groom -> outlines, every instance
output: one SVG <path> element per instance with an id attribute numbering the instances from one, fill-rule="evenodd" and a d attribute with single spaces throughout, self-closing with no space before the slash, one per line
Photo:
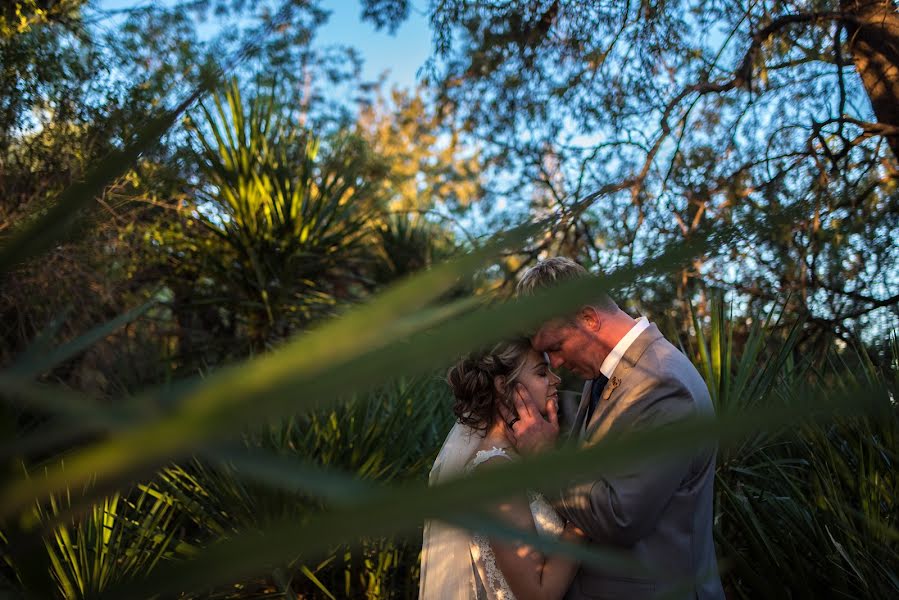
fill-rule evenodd
<path id="1" fill-rule="evenodd" d="M 644 599 L 687 583 L 682 597 L 700 600 L 725 598 L 718 574 L 712 534 L 715 448 L 707 447 L 688 455 L 659 457 L 624 472 L 598 473 L 594 480 L 580 483 L 562 492 L 556 507 L 562 516 L 582 529 L 598 545 L 617 547 L 645 565 L 658 568 L 662 575 L 651 578 L 637 578 L 606 568 L 582 566 L 565 597 L 571 599 L 589 598 Z M 595 444 L 607 435 L 662 426 L 690 416 L 714 414 L 707 386 L 689 360 L 662 336 L 657 327 L 642 317 L 636 320 L 618 308 L 610 298 L 605 297 L 569 316 L 544 323 L 531 340 L 535 350 L 545 353 L 553 369 L 564 367 L 587 380 L 570 434 L 584 446 Z M 520 453 L 530 453 L 554 444 L 559 432 L 558 426 L 542 417 L 536 406 L 527 408 L 519 403 L 518 420 L 512 419 L 511 436 Z M 518 295 L 528 295 L 564 280 L 586 276 L 586 269 L 569 259 L 557 257 L 544 260 L 529 269 L 518 284 Z"/>

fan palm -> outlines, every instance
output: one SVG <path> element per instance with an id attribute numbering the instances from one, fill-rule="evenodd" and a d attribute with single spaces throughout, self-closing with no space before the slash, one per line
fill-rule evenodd
<path id="1" fill-rule="evenodd" d="M 380 282 L 387 282 L 413 273 L 429 266 L 434 262 L 451 254 L 453 247 L 449 232 L 435 225 L 418 214 L 395 214 L 390 215 L 379 224 L 375 230 L 380 252 L 376 263 L 375 276 Z"/>
<path id="2" fill-rule="evenodd" d="M 184 514 L 179 510 L 173 498 L 151 485 L 142 485 L 129 494 L 115 493 L 92 505 L 85 514 L 72 514 L 72 493 L 52 497 L 46 506 L 37 505 L 34 514 L 38 527 L 48 526 L 49 530 L 43 539 L 43 547 L 32 549 L 28 556 L 17 556 L 30 564 L 17 561 L 15 552 L 6 555 L 8 564 L 17 576 L 28 580 L 28 587 L 33 593 L 38 590 L 66 600 L 80 600 L 104 597 L 104 591 L 115 584 L 144 577 L 155 568 L 160 561 L 173 558 L 185 558 L 193 553 L 194 547 L 179 539 L 178 532 L 184 521 Z"/>
<path id="3" fill-rule="evenodd" d="M 337 134 L 324 140 L 290 123 L 278 105 L 273 88 L 245 100 L 235 80 L 226 91 L 212 96 L 212 106 L 200 105 L 200 116 L 188 119 L 195 143 L 199 176 L 196 218 L 212 236 L 203 249 L 202 273 L 223 298 L 235 298 L 232 317 L 243 321 L 256 348 L 331 310 L 338 300 L 352 295 L 353 285 L 359 282 L 358 268 L 367 251 L 364 237 L 370 213 L 376 206 L 375 192 L 364 177 L 372 165 L 364 144 L 349 135 Z"/>

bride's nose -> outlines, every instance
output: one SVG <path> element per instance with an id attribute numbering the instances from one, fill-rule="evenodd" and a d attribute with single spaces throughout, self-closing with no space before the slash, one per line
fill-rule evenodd
<path id="1" fill-rule="evenodd" d="M 558 384 L 561 382 L 561 378 L 555 373 L 551 371 L 550 370 L 551 378 L 551 382 L 554 384 Z"/>

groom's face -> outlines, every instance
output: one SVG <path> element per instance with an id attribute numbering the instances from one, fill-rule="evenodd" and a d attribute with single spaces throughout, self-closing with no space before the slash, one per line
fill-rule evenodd
<path id="1" fill-rule="evenodd" d="M 597 376 L 592 348 L 593 344 L 588 332 L 578 320 L 570 321 L 557 319 L 544 324 L 533 337 L 531 341 L 534 349 L 545 354 L 552 369 L 565 368 L 579 377 L 586 379 L 591 379 Z"/>

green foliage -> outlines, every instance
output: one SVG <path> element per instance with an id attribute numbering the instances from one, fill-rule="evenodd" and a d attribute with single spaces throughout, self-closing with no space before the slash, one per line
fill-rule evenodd
<path id="1" fill-rule="evenodd" d="M 471 304 L 466 298 L 456 306 L 433 308 L 430 303 L 507 246 L 519 243 L 536 228 L 529 226 L 494 244 L 418 275 L 382 293 L 378 299 L 304 335 L 287 346 L 238 369 L 223 369 L 205 382 L 164 389 L 125 403 L 110 437 L 68 457 L 65 469 L 53 468 L 43 477 L 11 483 L 4 497 L 4 507 L 10 515 L 34 498 L 92 481 L 104 485 L 201 446 L 224 433 L 220 428 L 243 428 L 249 419 L 284 414 L 288 406 L 294 411 L 332 403 L 343 394 L 363 390 L 401 374 L 419 372 L 449 359 L 466 349 L 578 305 L 596 294 L 594 281 L 583 280 L 511 306 L 477 310 L 458 318 L 460 308 L 470 312 Z M 255 548 L 233 575 L 240 576 L 297 543 L 296 551 L 316 554 L 335 543 L 346 541 L 349 531 L 378 537 L 392 532 L 391 523 L 402 523 L 404 528 L 415 525 L 436 500 L 435 508 L 457 506 L 460 498 L 428 491 L 418 500 L 418 485 L 406 491 L 398 490 L 383 498 L 373 497 L 371 511 L 381 511 L 385 518 L 363 523 L 359 518 L 366 511 L 353 509 L 351 519 L 341 511 L 328 511 L 307 522 L 315 531 L 292 533 L 283 518 L 264 530 L 265 547 L 255 547 L 257 536 L 247 533 L 209 548 L 209 558 L 219 555 L 231 565 L 232 553 L 239 547 L 243 556 L 248 545 Z M 664 268 L 694 249 L 674 248 L 646 268 Z M 496 478 L 489 489 L 491 494 L 508 493 L 508 481 Z M 178 575 L 160 580 L 187 590 L 193 585 Z M 96 406 L 97 418 L 90 417 L 95 425 L 106 425 L 105 411 Z M 202 570 L 196 586 L 221 569 Z M 14 379 L 4 380 L 9 392 L 21 390 Z M 521 487 L 525 472 L 518 472 L 514 480 Z M 467 484 L 455 494 L 471 494 Z M 617 279 L 632 277 L 634 272 L 622 272 Z M 89 505 L 90 496 L 79 499 L 83 506 Z M 584 468 L 583 459 L 569 468 Z M 43 404 L 54 413 L 53 402 Z M 570 471 L 553 471 L 557 477 Z"/>
<path id="2" fill-rule="evenodd" d="M 35 508 L 35 517 L 40 527 L 46 525 L 50 530 L 42 543 L 49 569 L 42 574 L 53 582 L 44 589 L 54 589 L 54 596 L 68 600 L 101 598 L 109 587 L 130 579 L 141 578 L 162 560 L 178 557 L 184 558 L 195 552 L 192 547 L 176 538 L 184 519 L 172 498 L 149 486 L 142 487 L 127 495 L 116 493 L 91 506 L 85 514 L 72 515 L 72 493 L 51 497 L 47 505 Z M 29 569 L 33 566 L 14 563 L 10 564 L 15 572 L 21 567 Z"/>
<path id="3" fill-rule="evenodd" d="M 49 572 L 63 599 L 102 597 L 109 584 L 150 574 L 161 559 L 184 558 L 236 534 L 262 530 L 272 521 L 284 518 L 303 520 L 331 503 L 304 493 L 277 489 L 255 479 L 254 471 L 232 463 L 196 459 L 184 465 L 172 465 L 160 471 L 152 483 L 124 496 L 116 494 L 88 507 L 86 517 L 70 518 L 71 494 L 51 498 L 48 508 L 37 513 L 39 521 L 54 528 L 44 544 Z M 432 374 L 415 380 L 401 380 L 328 410 L 303 414 L 247 432 L 243 439 L 247 447 L 276 453 L 301 470 L 313 464 L 381 483 L 423 478 L 452 420 L 445 382 Z M 418 535 L 413 540 L 380 538 L 362 540 L 359 544 L 335 546 L 329 555 L 308 564 L 300 557 L 291 558 L 259 578 L 206 591 L 196 597 L 277 597 L 280 593 L 332 593 L 336 597 L 415 597 L 417 582 L 409 573 L 418 569 Z"/>
<path id="4" fill-rule="evenodd" d="M 29 24 L 26 30 L 7 39 L 0 33 L 0 124 L 0 152 L 4 165 L 0 178 L 0 233 L 6 233 L 13 224 L 38 210 L 99 157 L 110 151 L 119 123 L 107 117 L 106 111 L 113 112 L 119 90 L 112 86 L 104 90 L 89 91 L 91 78 L 106 65 L 89 42 L 72 31 L 79 25 L 79 18 L 66 18 L 67 26 L 59 23 Z M 21 9 L 22 2 L 13 2 L 17 11 Z"/>
<path id="5" fill-rule="evenodd" d="M 382 484 L 395 481 L 423 479 L 437 449 L 452 421 L 446 385 L 434 376 L 427 376 L 413 381 L 402 380 L 344 403 L 332 410 L 303 414 L 248 432 L 243 441 L 250 448 L 267 450 L 302 469 L 311 464 Z M 285 518 L 301 520 L 331 503 L 304 493 L 274 489 L 262 482 L 254 482 L 254 470 L 227 462 L 214 465 L 197 459 L 188 466 L 169 466 L 160 473 L 161 485 L 178 499 L 179 506 L 195 525 L 196 544 L 207 545 L 248 530 L 261 530 L 274 521 Z M 293 592 L 329 590 L 337 597 L 389 597 L 387 590 L 412 589 L 415 585 L 407 570 L 418 564 L 417 546 L 402 539 L 368 539 L 350 547 L 341 545 L 316 562 L 305 562 L 302 557 L 293 558 L 279 567 Z"/>
<path id="6" fill-rule="evenodd" d="M 527 488 L 563 485 L 574 477 L 721 438 L 717 528 L 720 550 L 733 566 L 726 583 L 735 597 L 896 596 L 896 348 L 890 366 L 875 367 L 861 351 L 802 353 L 798 344 L 807 327 L 794 317 L 835 284 L 862 312 L 832 303 L 825 321 L 849 339 L 837 322 L 890 302 L 886 278 L 896 191 L 878 148 L 862 135 L 845 154 L 825 156 L 840 135 L 812 143 L 805 159 L 824 156 L 837 173 L 787 161 L 795 138 L 778 137 L 762 165 L 753 106 L 696 101 L 645 142 L 646 115 L 661 113 L 652 99 L 666 97 L 661 64 L 673 64 L 672 81 L 682 83 L 718 60 L 686 39 L 694 23 L 677 15 L 677 2 L 625 17 L 620 37 L 599 36 L 621 21 L 616 7 L 557 2 L 482 7 L 445 1 L 435 13 L 464 28 L 465 61 L 448 64 L 444 106 L 434 110 L 418 95 L 395 95 L 392 109 L 364 113 L 351 136 L 343 119 L 321 122 L 307 79 L 332 67 L 305 46 L 324 15 L 314 2 L 214 3 L 237 21 L 248 15 L 264 28 L 202 46 L 194 23 L 213 3 L 182 2 L 129 8 L 106 53 L 53 20 L 35 20 L 0 40 L 3 62 L 3 172 L 2 239 L 4 350 L 0 393 L 9 406 L 2 456 L 17 469 L 2 480 L 3 586 L 36 597 L 245 597 L 306 595 L 415 597 L 420 522 L 427 517 L 474 524 L 500 538 L 518 535 L 497 523 L 473 520 L 465 510 Z M 709 271 L 702 258 L 721 248 L 741 261 L 758 240 L 762 274 L 787 270 L 786 289 L 811 272 L 813 292 L 779 318 L 739 325 L 717 301 L 692 316 L 697 346 L 687 345 L 709 384 L 721 420 L 685 423 L 656 435 L 613 440 L 582 453 L 568 448 L 436 489 L 424 487 L 424 474 L 450 422 L 443 385 L 427 374 L 463 351 L 570 310 L 593 298 L 598 287 L 646 286 L 648 299 L 665 306 L 666 278 L 677 269 L 682 300 L 692 297 L 690 278 Z M 547 217 L 446 263 L 453 237 L 433 220 L 411 215 L 441 199 L 458 210 L 480 194 L 481 155 L 460 155 L 459 130 L 491 134 L 487 154 L 547 187 L 536 201 Z M 532 256 L 551 248 L 621 251 L 599 264 L 610 272 L 515 303 L 489 306 L 486 298 L 457 291 L 473 276 L 523 248 Z M 204 91 L 195 86 L 207 50 L 240 47 L 249 69 L 306 91 L 282 101 L 279 86 L 248 88 L 236 79 L 188 118 L 188 153 L 168 150 L 185 146 L 172 120 Z M 137 258 L 101 235 L 82 244 L 91 260 L 78 261 L 61 242 L 96 198 L 142 198 L 153 206 L 123 227 L 118 242 L 133 235 L 147 243 Z M 59 365 L 79 359 L 102 337 L 108 353 L 138 349 L 134 383 L 97 401 Z M 87 333 L 57 345 L 65 315 L 51 298 L 26 328 L 20 314 L 77 269 L 98 271 L 88 293 L 64 301 L 87 313 L 91 293 L 110 299 L 101 325 L 70 326 Z M 613 551 L 532 540 L 535 546 L 590 562 L 621 560 Z M 407 1 L 364 2 L 376 25 L 390 25 L 407 14 Z M 714 14 L 740 31 L 771 19 L 765 7 Z M 610 185 L 591 220 L 570 199 L 592 183 Z M 592 149 L 555 143 L 573 122 L 586 136 L 615 133 Z M 757 55 L 752 65 L 766 75 L 759 97 L 790 86 Z M 196 90 L 172 111 L 159 108 L 185 84 Z M 129 82 L 93 87 L 111 65 Z M 763 50 L 796 59 L 785 35 Z M 828 36 L 809 32 L 808 47 L 831 45 Z M 439 133 L 460 109 L 464 127 Z M 624 46 L 644 51 L 633 64 L 619 53 Z M 530 133 L 525 144 L 505 136 L 523 127 Z M 608 246 L 590 227 L 607 223 Z M 726 140 L 714 138 L 714 127 L 729 125 Z M 690 115 L 696 104 L 705 118 L 699 127 Z M 166 133 L 170 144 L 150 152 Z M 279 74 L 278 65 L 305 65 Z"/>
<path id="7" fill-rule="evenodd" d="M 284 97 L 317 118 L 326 109 L 320 87 L 356 81 L 358 62 L 346 51 L 323 54 L 309 47 L 312 33 L 326 15 L 315 4 L 266 0 L 258 2 L 137 2 L 111 8 L 105 2 L 53 1 L 5 3 L 2 14 L 28 13 L 28 29 L 0 42 L 0 243 L 56 205 L 62 191 L 86 176 L 141 135 L 151 115 L 157 115 L 189 95 L 189 90 L 202 83 L 207 65 L 214 64 L 242 77 L 251 72 L 278 73 L 284 89 L 305 90 L 299 83 L 311 76 L 316 100 Z M 7 361 L 70 303 L 79 306 L 58 336 L 62 340 L 147 300 L 172 266 L 149 256 L 141 241 L 163 222 L 162 231 L 172 225 L 170 207 L 191 201 L 184 193 L 196 179 L 194 167 L 181 151 L 183 132 L 176 126 L 165 144 L 142 147 L 141 159 L 123 179 L 106 181 L 94 209 L 75 215 L 82 224 L 41 263 L 21 264 L 0 285 L 1 360 Z M 125 378 L 96 368 L 112 364 L 107 360 L 81 360 L 56 375 L 79 386 L 81 377 L 96 379 L 101 392 L 129 389 L 164 378 L 170 361 L 179 359 L 177 335 L 169 321 L 147 319 L 137 328 L 145 353 L 118 361 L 116 368 L 134 368 Z M 196 360 L 185 360 L 185 370 L 203 369 L 228 359 L 228 354 L 199 352 L 210 340 L 201 335 L 182 345 Z M 231 329 L 227 318 L 219 331 L 207 326 L 209 313 L 184 319 L 193 334 L 200 328 L 222 336 Z M 212 17 L 222 30 L 197 34 Z M 308 66 L 304 69 L 282 68 L 301 60 Z M 246 355 L 246 344 L 237 343 L 234 354 Z M 113 356 L 119 348 L 104 348 Z"/>
<path id="8" fill-rule="evenodd" d="M 483 162 L 479 151 L 468 144 L 463 132 L 453 123 L 452 112 L 433 106 L 427 88 L 421 87 L 411 93 L 395 89 L 386 97 L 378 96 L 377 102 L 362 109 L 356 124 L 356 131 L 385 163 L 387 169 L 381 178 L 382 191 L 392 211 L 426 212 L 439 209 L 461 214 L 484 196 Z"/>
<path id="9" fill-rule="evenodd" d="M 822 422 L 810 420 L 793 431 L 769 430 L 722 448 L 718 458 L 716 536 L 720 553 L 734 566 L 725 580 L 731 596 L 745 598 L 894 597 L 899 590 L 899 538 L 896 534 L 899 517 L 899 482 L 894 467 L 899 447 L 899 409 L 890 396 L 874 396 L 875 408 L 869 416 L 842 417 Z M 772 326 L 772 317 L 753 321 L 743 342 L 734 341 L 735 322 L 726 317 L 727 306 L 718 298 L 712 302 L 710 325 L 707 329 L 699 318 L 693 318 L 698 343 L 694 355 L 711 391 L 720 415 L 759 406 L 795 403 L 801 394 L 823 397 L 878 380 L 888 382 L 895 378 L 895 347 L 890 366 L 876 367 L 862 350 L 851 349 L 796 361 L 799 325 L 779 334 Z"/>
<path id="10" fill-rule="evenodd" d="M 415 214 L 391 214 L 374 230 L 378 243 L 379 255 L 375 263 L 374 276 L 378 281 L 389 282 L 412 274 L 430 266 L 441 259 L 450 256 L 455 249 L 450 234 L 440 227 Z"/>
<path id="11" fill-rule="evenodd" d="M 273 545 L 284 562 L 256 568 L 257 577 L 230 588 L 215 588 L 221 597 L 327 589 L 336 596 L 346 589 L 378 598 L 379 590 L 413 590 L 417 552 L 406 542 L 387 543 L 375 535 L 348 552 L 329 539 L 390 530 L 384 523 L 417 522 L 426 507 L 446 511 L 471 494 L 508 494 L 513 487 L 534 485 L 536 475 L 567 480 L 577 467 L 595 469 L 610 458 L 683 446 L 684 439 L 701 440 L 715 429 L 675 431 L 667 441 L 644 439 L 588 456 L 564 455 L 524 465 L 513 474 L 496 473 L 461 487 L 419 494 L 417 486 L 393 492 L 380 500 L 370 485 L 351 491 L 355 484 L 318 504 L 309 461 L 329 468 L 321 473 L 356 472 L 347 482 L 395 480 L 398 475 L 420 478 L 449 422 L 441 397 L 446 392 L 432 379 L 386 388 L 324 412 L 315 411 L 270 424 L 243 437 L 248 446 L 283 458 L 286 477 L 269 470 L 264 456 L 243 458 L 223 466 L 210 466 L 206 460 L 163 470 L 159 487 L 190 519 L 195 536 L 189 541 L 210 558 L 192 567 L 202 585 L 227 582 L 200 565 L 254 563 L 261 552 L 274 557 Z M 809 435 L 802 444 L 770 427 L 755 445 L 740 454 L 724 454 L 719 475 L 719 538 L 724 556 L 736 563 L 727 585 L 752 598 L 771 577 L 756 566 L 768 559 L 785 579 L 773 585 L 811 596 L 830 585 L 852 594 L 862 580 L 875 597 L 891 587 L 889 566 L 895 557 L 895 478 L 877 462 L 895 454 L 895 407 L 885 395 L 888 410 L 870 422 L 880 429 L 844 427 L 844 421 L 807 422 Z M 701 335 L 700 367 L 711 379 L 723 421 L 730 423 L 730 431 L 755 432 L 759 424 L 784 422 L 785 414 L 800 423 L 813 405 L 804 403 L 801 381 L 780 343 L 748 343 L 749 353 L 729 342 L 731 326 L 722 320 L 713 334 Z M 857 466 L 863 464 L 850 450 L 871 436 L 874 460 L 861 470 L 873 478 L 858 478 Z M 869 364 L 861 373 L 863 383 L 846 378 L 842 387 L 848 394 L 856 393 L 858 383 L 874 384 L 884 378 Z M 750 355 L 764 363 L 769 347 L 780 359 L 765 376 L 752 376 Z M 184 569 L 168 572 L 161 589 L 193 589 Z M 837 438 L 817 439 L 814 432 L 843 431 L 843 442 L 822 453 Z M 321 563 L 287 551 L 288 546 L 313 548 Z M 817 588 L 822 567 L 832 568 L 835 577 Z M 749 339 L 763 339 L 768 329 L 759 321 Z M 833 548 L 822 563 L 814 549 Z M 822 376 L 843 373 L 831 363 Z M 792 574 L 803 572 L 818 579 L 806 581 Z M 737 404 L 752 404 L 754 412 L 739 410 Z M 863 574 L 845 578 L 848 568 Z M 715 315 L 727 312 L 718 304 Z M 257 538 L 246 529 L 263 532 Z"/>
<path id="12" fill-rule="evenodd" d="M 224 93 L 213 95 L 212 107 L 202 106 L 202 119 L 191 117 L 189 124 L 198 148 L 196 162 L 200 178 L 193 212 L 189 217 L 202 227 L 182 230 L 187 239 L 169 239 L 161 250 L 173 252 L 185 269 L 171 283 L 179 310 L 216 303 L 213 319 L 229 321 L 255 352 L 316 318 L 331 313 L 339 301 L 350 299 L 365 288 L 359 274 L 369 255 L 364 240 L 368 222 L 379 203 L 373 186 L 364 175 L 371 173 L 372 161 L 363 143 L 341 133 L 322 141 L 311 132 L 290 124 L 275 98 L 274 90 L 262 91 L 246 101 L 235 79 Z"/>

